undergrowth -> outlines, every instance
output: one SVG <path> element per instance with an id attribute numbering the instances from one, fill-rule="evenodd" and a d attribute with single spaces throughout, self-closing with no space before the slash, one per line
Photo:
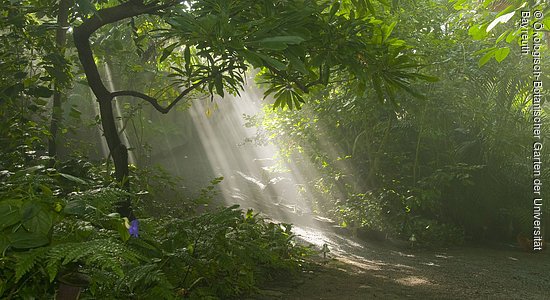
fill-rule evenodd
<path id="1" fill-rule="evenodd" d="M 251 210 L 244 212 L 237 206 L 222 208 L 199 215 L 190 214 L 194 203 L 206 203 L 214 196 L 217 185 L 223 178 L 216 178 L 200 192 L 200 196 L 191 203 L 186 199 L 179 201 L 165 201 L 161 210 L 151 211 L 152 206 L 148 201 L 155 197 L 155 185 L 149 180 L 143 185 L 144 180 L 135 179 L 130 193 L 119 189 L 110 179 L 110 170 L 81 158 L 62 162 L 37 154 L 40 150 L 35 141 L 22 145 L 13 145 L 0 151 L 0 156 L 4 158 L 0 178 L 0 298 L 17 299 L 52 298 L 62 281 L 76 277 L 85 279 L 87 285 L 82 291 L 80 299 L 172 299 L 186 297 L 192 299 L 236 299 L 256 291 L 258 285 L 275 276 L 293 274 L 305 250 L 294 244 L 290 224 L 276 224 L 266 220 Z M 139 224 L 139 233 L 130 236 L 128 220 L 115 213 L 115 203 L 127 197 L 132 197 Z M 167 176 L 161 173 L 155 180 L 161 180 Z"/>

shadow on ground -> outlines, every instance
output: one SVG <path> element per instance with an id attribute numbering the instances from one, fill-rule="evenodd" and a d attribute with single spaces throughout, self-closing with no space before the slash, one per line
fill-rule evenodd
<path id="1" fill-rule="evenodd" d="M 442 250 L 411 249 L 405 245 L 397 246 L 390 242 L 370 242 L 354 239 L 322 229 L 304 228 L 297 226 L 296 230 L 300 238 L 307 240 L 306 235 L 317 232 L 318 238 L 325 238 L 331 249 L 330 257 L 326 260 L 319 256 L 311 258 L 312 266 L 294 280 L 272 282 L 251 299 L 267 300 L 272 299 L 427 299 L 550 299 L 550 253 L 526 253 L 509 245 L 499 245 L 480 247 L 465 247 Z"/>

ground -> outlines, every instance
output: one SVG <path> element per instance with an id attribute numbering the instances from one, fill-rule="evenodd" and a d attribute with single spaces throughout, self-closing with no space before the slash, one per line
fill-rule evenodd
<path id="1" fill-rule="evenodd" d="M 366 241 L 329 233 L 325 231 L 320 233 L 323 238 L 330 240 L 329 247 L 333 249 L 329 254 L 330 258 L 324 259 L 321 253 L 310 258 L 311 266 L 305 269 L 299 279 L 274 281 L 251 299 L 267 300 L 274 299 L 362 299 L 527 299 L 550 299 L 550 252 L 528 253 L 508 244 L 460 247 L 450 249 L 436 250 L 411 248 L 407 243 L 398 244 L 388 241 Z M 303 236 L 309 234 L 299 229 Z"/>

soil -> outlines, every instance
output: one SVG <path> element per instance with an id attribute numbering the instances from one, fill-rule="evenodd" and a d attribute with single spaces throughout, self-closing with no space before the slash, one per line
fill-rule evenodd
<path id="1" fill-rule="evenodd" d="M 251 299 L 267 300 L 282 299 L 419 299 L 550 299 L 550 252 L 528 253 L 513 245 L 501 245 L 478 247 L 473 246 L 441 250 L 416 249 L 406 245 L 389 242 L 364 241 L 340 236 L 332 235 L 331 242 L 339 241 L 340 245 L 332 244 L 328 246 L 333 249 L 325 260 L 321 254 L 311 257 L 309 266 L 298 279 L 275 281 Z"/>
<path id="2" fill-rule="evenodd" d="M 275 280 L 248 299 L 261 300 L 302 300 L 313 299 L 336 300 L 394 299 L 537 299 L 550 299 L 550 249 L 533 253 L 525 252 L 516 244 L 504 244 L 490 243 L 445 249 L 420 249 L 406 241 L 391 240 L 372 234 L 362 238 L 353 238 L 350 233 L 337 226 L 332 220 L 309 214 L 296 215 L 296 206 L 285 213 L 274 214 L 278 211 L 269 207 L 271 220 L 278 222 L 283 221 L 293 224 L 293 231 L 301 243 L 312 245 L 318 253 L 309 257 L 301 274 L 292 278 Z M 320 250 L 326 242 L 330 251 L 325 259 Z"/>

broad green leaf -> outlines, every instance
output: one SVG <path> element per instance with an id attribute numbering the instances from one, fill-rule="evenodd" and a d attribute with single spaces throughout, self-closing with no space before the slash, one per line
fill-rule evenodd
<path id="1" fill-rule="evenodd" d="M 37 215 L 42 208 L 40 204 L 33 201 L 26 201 L 21 208 L 21 218 L 22 222 L 24 222 L 32 218 Z"/>
<path id="2" fill-rule="evenodd" d="M 488 52 L 488 51 L 492 51 L 496 50 L 496 47 L 492 47 L 488 48 L 484 48 L 473 53 L 473 55 L 477 55 Z"/>
<path id="3" fill-rule="evenodd" d="M 495 51 L 495 57 L 496 61 L 500 63 L 501 62 L 507 57 L 510 52 L 510 48 L 506 47 L 504 47 Z"/>
<path id="4" fill-rule="evenodd" d="M 77 215 L 84 215 L 86 212 L 87 204 L 82 200 L 72 200 L 67 203 L 67 204 L 63 209 L 64 214 Z"/>
<path id="5" fill-rule="evenodd" d="M 478 65 L 480 67 L 481 67 L 487 63 L 495 54 L 495 50 L 493 50 L 488 52 L 479 60 Z"/>
<path id="6" fill-rule="evenodd" d="M 3 200 L 0 204 L 0 231 L 7 227 L 11 226 L 19 222 L 21 219 L 19 212 L 19 206 L 21 205 L 21 201 L 15 200 Z"/>
<path id="7" fill-rule="evenodd" d="M 0 252 L 3 256 L 6 249 L 10 246 L 10 242 L 9 239 L 7 235 L 1 232 L 0 233 Z"/>
<path id="8" fill-rule="evenodd" d="M 260 57 L 255 53 L 251 51 L 247 50 L 238 51 L 240 52 L 238 53 L 241 54 L 247 62 L 251 64 L 254 68 L 258 68 L 261 67 L 262 63 L 262 61 Z"/>
<path id="9" fill-rule="evenodd" d="M 54 213 L 51 211 L 40 210 L 34 217 L 27 221 L 23 223 L 23 227 L 30 232 L 43 234 L 44 235 L 48 235 L 52 228 L 53 224 L 54 217 Z"/>
<path id="10" fill-rule="evenodd" d="M 9 246 L 19 249 L 29 249 L 38 247 L 43 246 L 49 243 L 49 239 L 46 235 L 38 233 L 31 233 L 21 230 L 16 232 L 8 235 Z"/>
<path id="11" fill-rule="evenodd" d="M 474 40 L 480 40 L 486 37 L 487 33 L 484 29 L 485 25 L 472 25 L 468 31 L 469 35 L 471 35 Z"/>
<path id="12" fill-rule="evenodd" d="M 308 75 L 309 73 L 304 63 L 296 56 L 291 53 L 287 53 L 286 56 L 289 60 L 290 64 L 290 66 L 305 75 Z"/>

